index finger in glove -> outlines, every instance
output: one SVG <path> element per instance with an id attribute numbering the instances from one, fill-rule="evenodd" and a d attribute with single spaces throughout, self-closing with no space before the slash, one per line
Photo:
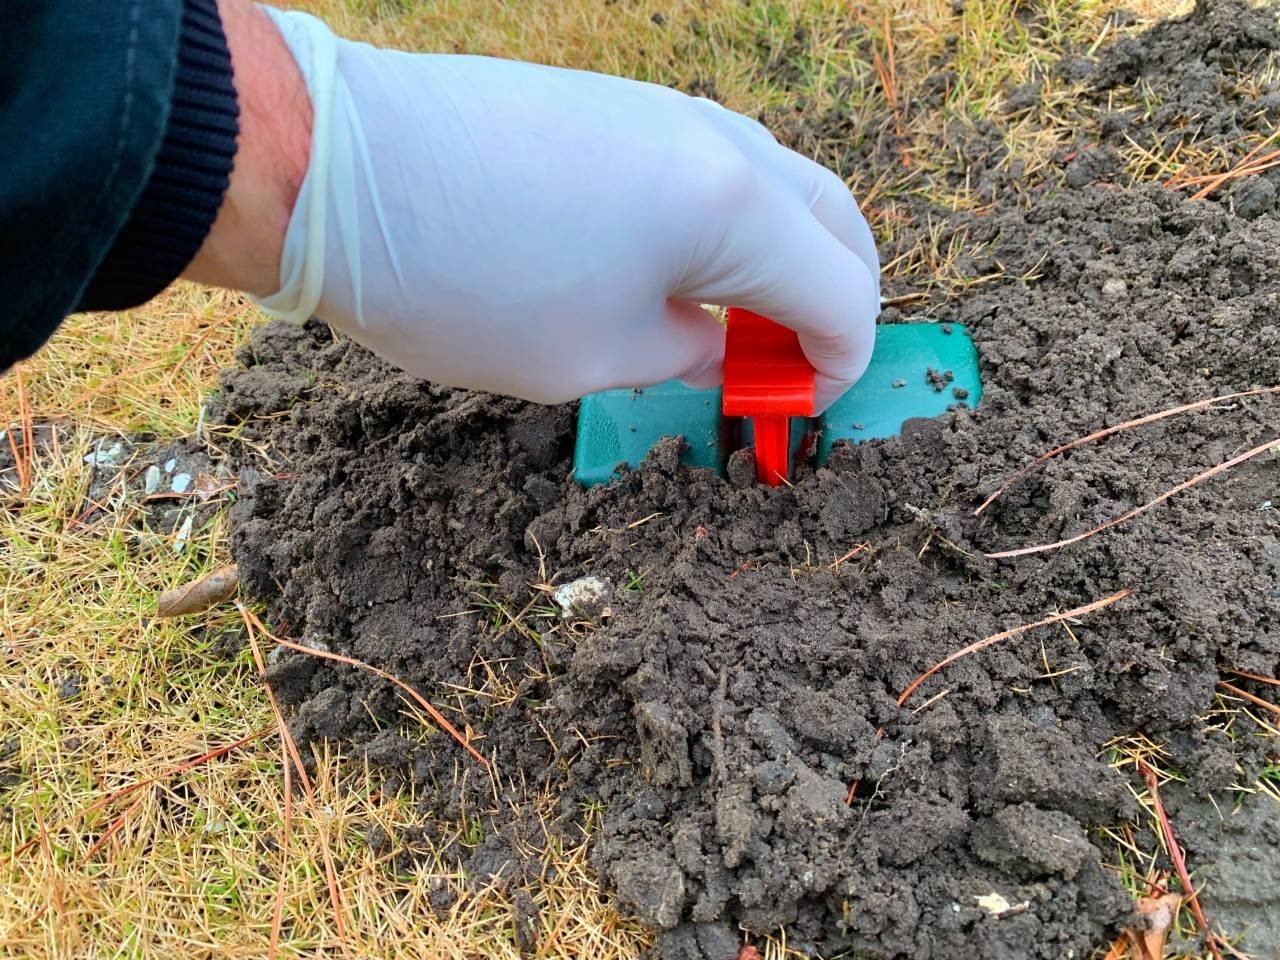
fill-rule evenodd
<path id="1" fill-rule="evenodd" d="M 713 255 L 689 273 L 676 296 L 750 309 L 796 331 L 805 354 L 817 372 L 816 413 L 825 409 L 862 375 L 869 364 L 875 337 L 875 320 L 879 310 L 878 283 L 863 259 L 838 240 L 802 201 L 789 192 L 763 187 L 756 200 L 726 222 Z"/>
<path id="2" fill-rule="evenodd" d="M 848 249 L 861 258 L 879 285 L 879 259 L 873 235 L 861 211 L 844 181 L 828 168 L 780 144 L 763 124 L 711 101 L 699 99 L 699 104 L 712 115 L 722 130 L 746 156 L 758 165 L 773 172 L 776 179 L 802 199 L 820 223 Z"/>

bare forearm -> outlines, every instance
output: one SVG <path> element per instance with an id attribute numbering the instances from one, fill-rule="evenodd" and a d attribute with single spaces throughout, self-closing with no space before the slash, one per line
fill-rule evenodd
<path id="1" fill-rule="evenodd" d="M 240 110 L 240 129 L 234 166 L 227 191 L 217 217 L 197 255 L 182 275 L 187 279 L 264 296 L 274 292 L 279 285 L 281 253 L 286 229 L 307 167 L 313 112 L 300 70 L 268 15 L 248 0 L 219 0 L 219 10 L 231 55 Z"/>

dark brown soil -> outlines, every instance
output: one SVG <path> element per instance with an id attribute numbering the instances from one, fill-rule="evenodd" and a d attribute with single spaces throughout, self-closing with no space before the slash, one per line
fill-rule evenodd
<path id="1" fill-rule="evenodd" d="M 1078 189 L 1092 184 L 1131 185 L 1119 151 L 1139 149 L 1165 157 L 1182 141 L 1201 150 L 1221 148 L 1224 157 L 1237 158 L 1245 136 L 1268 136 L 1280 122 L 1280 78 L 1274 66 L 1280 43 L 1274 9 L 1236 0 L 1199 3 L 1189 16 L 1160 24 L 1135 39 L 1126 37 L 1091 58 L 1084 49 L 1067 51 L 1052 69 L 1057 81 L 1077 84 L 1079 101 L 1054 107 L 1053 113 L 1072 115 L 1079 130 L 1075 140 L 1058 151 L 1052 164 L 1028 173 L 1023 160 L 1010 154 L 1008 142 L 1014 126 L 1041 115 L 1045 76 L 1006 92 L 999 114 L 978 118 L 956 114 L 947 97 L 957 78 L 950 50 L 911 86 L 917 95 L 901 107 L 908 116 L 929 114 L 933 126 L 941 116 L 946 125 L 923 159 L 926 170 L 897 202 L 892 238 L 881 248 L 885 263 L 914 250 L 937 222 L 957 221 L 944 206 L 930 205 L 923 197 L 960 193 L 971 203 L 1005 208 L 1040 201 L 1062 189 Z M 828 165 L 863 188 L 870 188 L 901 162 L 903 146 L 891 115 L 867 129 L 863 115 L 837 105 L 816 115 L 800 85 L 789 100 L 759 117 L 782 142 Z M 1280 200 L 1280 167 L 1224 186 L 1214 198 L 1245 219 L 1275 214 Z M 1018 26 L 1035 46 L 1053 48 L 1060 42 L 1049 16 L 1034 2 L 1018 9 Z M 774 50 L 763 68 L 775 85 L 787 75 L 776 64 L 805 54 L 803 38 L 796 37 L 782 51 Z M 959 271 L 975 277 L 999 268 L 991 258 L 964 253 Z M 886 297 L 915 292 L 910 284 L 927 278 L 885 278 Z M 878 52 L 866 38 L 857 53 L 868 64 Z M 1164 180 L 1170 175 L 1152 165 L 1143 173 Z M 1111 18 L 1119 27 L 1131 19 L 1119 12 Z"/>
<path id="2" fill-rule="evenodd" d="M 560 798 L 554 829 L 593 828 L 593 862 L 622 905 L 659 931 L 657 954 L 666 959 L 735 957 L 739 926 L 762 933 L 786 925 L 790 945 L 827 957 L 1046 958 L 1087 955 L 1130 917 L 1132 903 L 1089 829 L 1136 813 L 1124 776 L 1107 766 L 1107 741 L 1137 731 L 1165 742 L 1190 786 L 1164 792 L 1172 817 L 1255 777 L 1273 747 L 1242 717 L 1232 737 L 1202 722 L 1224 665 L 1274 675 L 1280 666 L 1280 505 L 1280 458 L 1268 453 L 1118 529 L 1059 552 L 997 564 L 981 554 L 1079 533 L 1278 433 L 1280 399 L 1237 402 L 1129 432 L 1057 460 L 975 520 L 971 511 L 992 487 L 1048 447 L 1108 424 L 1177 404 L 1280 380 L 1280 226 L 1268 211 L 1246 221 L 1224 202 L 1191 203 L 1161 188 L 1084 184 L 1024 209 L 963 223 L 1015 280 L 991 281 L 930 314 L 969 325 L 982 357 L 986 391 L 978 411 L 910 423 L 900 438 L 838 449 L 827 468 L 803 471 L 793 488 L 767 490 L 679 467 L 673 440 L 617 484 L 583 491 L 569 477 L 574 413 L 417 382 L 320 327 L 262 327 L 223 381 L 227 419 L 253 418 L 245 434 L 272 444 L 270 470 L 246 458 L 232 541 L 245 587 L 292 636 L 373 662 L 464 713 L 500 773 L 501 805 L 488 779 L 443 735 L 417 747 L 372 722 L 402 711 L 393 689 L 368 675 L 288 654 L 270 676 L 302 739 L 349 739 L 396 784 L 417 783 L 421 823 L 397 837 L 373 837 L 411 867 L 415 842 L 441 838 L 460 808 L 486 810 L 484 840 L 449 851 L 477 877 L 500 873 L 515 891 L 533 878 L 518 844 L 541 836 L 532 801 L 546 785 Z M 496 627 L 479 600 L 523 608 L 535 582 L 566 583 L 587 574 L 609 581 L 611 615 L 590 629 L 571 629 L 543 599 L 525 614 L 525 630 Z M 903 709 L 894 699 L 917 674 L 968 642 L 1125 589 L 1133 596 L 1075 626 L 1040 629 L 965 658 L 929 681 Z M 478 660 L 501 665 L 520 690 L 512 707 L 459 698 L 443 684 L 476 687 Z M 1193 868 L 1212 864 L 1215 846 L 1192 847 Z M 1012 907 L 998 916 L 985 906 L 994 893 Z"/>

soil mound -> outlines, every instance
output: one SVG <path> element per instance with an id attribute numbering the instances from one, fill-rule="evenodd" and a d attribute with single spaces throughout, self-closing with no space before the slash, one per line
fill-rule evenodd
<path id="1" fill-rule="evenodd" d="M 461 804 L 488 812 L 483 841 L 451 850 L 471 871 L 526 882 L 522 845 L 540 834 L 535 800 L 545 785 L 559 798 L 557 829 L 593 829 L 595 865 L 623 906 L 659 930 L 658 956 L 669 959 L 734 957 L 737 925 L 764 932 L 786 924 L 790 943 L 826 957 L 851 948 L 868 957 L 1053 958 L 1084 955 L 1130 917 L 1131 899 L 1104 865 L 1089 828 L 1135 812 L 1123 777 L 1104 762 L 1107 741 L 1139 730 L 1165 740 L 1195 792 L 1224 790 L 1265 763 L 1266 744 L 1252 735 L 1234 740 L 1201 724 L 1222 665 L 1274 675 L 1280 661 L 1280 459 L 1270 453 L 1176 497 L 1139 519 L 1066 550 L 996 563 L 983 553 L 1078 534 L 1275 435 L 1280 398 L 1248 399 L 1151 425 L 1057 459 L 975 519 L 971 512 L 992 488 L 1046 448 L 1132 416 L 1280 380 L 1280 225 L 1267 213 L 1246 221 L 1222 203 L 1190 203 L 1167 189 L 1091 186 L 965 225 L 1011 278 L 983 284 L 930 317 L 968 324 L 982 356 L 986 393 L 978 410 L 910 424 L 900 438 L 838 449 L 827 468 L 803 470 L 793 487 L 770 491 L 680 467 L 675 440 L 658 447 L 644 466 L 611 486 L 582 491 L 569 477 L 574 413 L 417 382 L 318 325 L 262 327 L 224 378 L 224 415 L 271 449 L 272 467 L 246 453 L 232 543 L 244 586 L 292 636 L 376 663 L 465 717 L 498 770 L 501 793 L 443 736 L 417 747 L 372 722 L 401 712 L 394 690 L 365 674 L 287 654 L 271 670 L 300 739 L 345 738 L 396 781 L 420 785 L 422 834 L 438 840 Z M 959 660 L 900 708 L 895 698 L 922 671 L 969 642 L 1131 588 L 1131 597 L 1073 626 L 1045 628 Z M 608 612 L 588 624 L 565 620 L 529 584 L 564 584 L 588 574 L 606 583 Z M 481 688 L 487 669 L 511 681 L 502 703 L 455 692 Z"/>

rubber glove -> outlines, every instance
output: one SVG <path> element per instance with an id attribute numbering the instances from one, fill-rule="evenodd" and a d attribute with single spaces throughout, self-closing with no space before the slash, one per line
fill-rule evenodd
<path id="1" fill-rule="evenodd" d="M 861 375 L 869 362 L 879 304 L 878 260 L 871 233 L 845 185 L 834 174 L 778 144 L 762 125 L 716 105 L 660 86 L 589 73 L 474 56 L 413 54 L 337 39 L 324 23 L 304 13 L 269 10 L 303 73 L 314 110 L 310 163 L 287 230 L 278 292 L 260 301 L 267 311 L 299 322 L 315 314 L 398 366 L 432 381 L 554 404 L 605 388 L 649 385 L 676 377 L 696 387 L 721 383 L 725 328 L 702 304 L 741 305 L 795 329 L 817 373 L 818 406 L 823 409 Z"/>

